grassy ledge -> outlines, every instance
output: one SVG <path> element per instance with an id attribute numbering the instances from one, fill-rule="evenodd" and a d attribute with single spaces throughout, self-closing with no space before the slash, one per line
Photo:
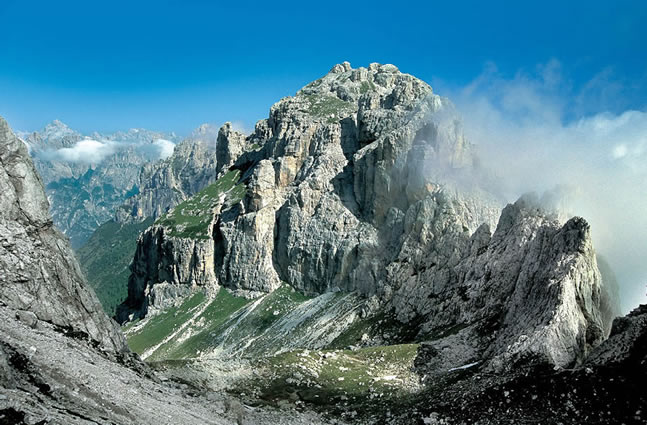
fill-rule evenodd
<path id="1" fill-rule="evenodd" d="M 208 186 L 192 197 L 179 204 L 172 210 L 158 219 L 156 223 L 168 227 L 170 236 L 175 237 L 195 239 L 209 239 L 208 227 L 213 218 L 213 210 L 224 195 L 224 201 L 232 205 L 243 199 L 246 193 L 246 184 L 237 182 L 240 174 L 239 170 L 232 170 L 225 174 L 214 183 Z"/>
<path id="2" fill-rule="evenodd" d="M 332 123 L 337 122 L 342 117 L 350 114 L 355 111 L 356 106 L 352 103 L 344 101 L 334 96 L 322 95 L 306 95 L 305 98 L 308 103 L 308 107 L 307 111 L 310 115 L 321 118 L 327 118 L 327 122 Z"/>

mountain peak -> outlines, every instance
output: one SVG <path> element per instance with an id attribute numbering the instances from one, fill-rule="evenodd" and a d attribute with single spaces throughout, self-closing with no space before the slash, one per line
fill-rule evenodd
<path id="1" fill-rule="evenodd" d="M 340 73 L 347 72 L 352 70 L 352 68 L 349 62 L 348 61 L 344 61 L 344 62 L 340 64 L 336 64 L 329 72 L 330 73 Z"/>
<path id="2" fill-rule="evenodd" d="M 47 124 L 44 128 L 46 132 L 49 129 L 55 129 L 70 130 L 70 128 L 68 125 L 57 119 L 54 119 L 54 120 Z"/>
<path id="3" fill-rule="evenodd" d="M 372 63 L 367 67 L 353 68 L 348 61 L 334 66 L 326 75 L 308 84 L 296 93 L 296 97 L 301 99 L 305 96 L 308 101 L 312 102 L 318 100 L 311 96 L 318 96 L 335 97 L 342 101 L 364 105 L 362 109 L 373 109 L 381 104 L 388 108 L 397 105 L 407 104 L 411 106 L 421 99 L 431 95 L 433 91 L 427 83 L 409 74 L 401 73 L 396 66 L 389 64 Z M 330 109 L 330 106 L 341 106 L 333 103 L 328 102 L 323 109 Z"/>
<path id="4" fill-rule="evenodd" d="M 46 139 L 52 140 L 53 139 L 60 139 L 65 137 L 74 135 L 80 138 L 80 134 L 69 127 L 68 125 L 57 119 L 56 119 L 51 122 L 47 124 L 41 132 L 41 135 Z"/>

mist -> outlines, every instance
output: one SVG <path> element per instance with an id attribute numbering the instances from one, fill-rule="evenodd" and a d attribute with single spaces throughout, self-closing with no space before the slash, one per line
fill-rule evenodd
<path id="1" fill-rule="evenodd" d="M 116 150 L 115 142 L 105 142 L 89 139 L 85 139 L 76 143 L 74 146 L 62 148 L 55 150 L 48 150 L 39 154 L 44 160 L 55 160 L 67 162 L 78 163 L 96 164 L 101 162 L 108 156 L 113 154 Z"/>
<path id="2" fill-rule="evenodd" d="M 102 140 L 100 141 L 87 138 L 76 143 L 71 147 L 60 148 L 53 150 L 44 150 L 37 155 L 44 160 L 51 161 L 60 161 L 73 163 L 94 164 L 99 164 L 112 155 L 116 153 L 133 147 L 139 152 L 152 160 L 159 160 L 168 158 L 173 153 L 175 146 L 173 142 L 163 139 L 156 139 L 148 143 L 135 144 L 110 140 Z M 31 151 L 29 145 L 25 142 L 29 150 Z"/>
<path id="3" fill-rule="evenodd" d="M 502 186 L 495 188 L 508 202 L 513 202 L 522 194 L 531 191 L 541 194 L 547 192 L 559 194 L 560 209 L 566 214 L 583 216 L 590 224 L 596 251 L 609 262 L 619 281 L 621 309 L 625 313 L 647 300 L 647 113 L 639 110 L 618 110 L 617 106 L 623 89 L 622 84 L 612 80 L 606 71 L 595 76 L 578 91 L 573 90 L 564 76 L 559 61 L 553 60 L 529 72 L 519 72 L 511 78 L 502 77 L 493 64 L 488 64 L 484 72 L 466 87 L 442 90 L 456 105 L 463 118 L 466 136 L 476 145 L 479 158 L 485 168 L 492 170 Z"/>

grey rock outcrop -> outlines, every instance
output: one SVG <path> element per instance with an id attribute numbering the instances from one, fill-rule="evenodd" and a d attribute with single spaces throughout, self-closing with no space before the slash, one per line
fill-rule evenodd
<path id="1" fill-rule="evenodd" d="M 0 345 L 0 419 L 3 423 L 22 424 L 46 423 L 59 424 L 88 424 L 95 423 L 148 424 L 159 423 L 160 416 L 151 412 L 164 412 L 165 423 L 214 424 L 234 423 L 219 418 L 206 402 L 202 405 L 188 397 L 179 389 L 165 386 L 150 377 L 148 369 L 124 353 L 109 356 L 91 347 L 85 339 L 70 332 L 64 333 L 49 323 L 41 322 L 35 329 L 13 318 L 13 308 L 0 307 L 0 330 L 3 336 Z"/>
<path id="2" fill-rule="evenodd" d="M 201 289 L 212 292 L 218 289 L 217 280 L 214 273 L 213 239 L 193 239 L 166 237 L 164 226 L 154 225 L 141 235 L 133 262 L 130 267 L 133 272 L 128 283 L 128 300 L 117 312 L 117 317 L 120 322 L 124 322 L 130 319 L 129 315 L 135 313 L 135 317 L 144 317 L 138 312 L 143 311 L 152 313 L 172 306 L 177 300 L 185 297 L 194 290 Z"/>
<path id="3" fill-rule="evenodd" d="M 13 309 L 31 311 L 39 320 L 83 332 L 109 350 L 122 351 L 127 349 L 125 341 L 116 324 L 104 315 L 94 293 L 85 287 L 83 277 L 67 240 L 54 226 L 48 212 L 49 205 L 40 179 L 29 157 L 26 147 L 12 132 L 5 120 L 0 117 L 0 191 L 3 195 L 0 199 L 0 279 L 2 286 L 0 293 L 0 302 Z"/>
<path id="4" fill-rule="evenodd" d="M 646 418 L 647 396 L 644 391 L 644 383 L 647 376 L 647 306 L 642 305 L 625 317 L 617 318 L 614 322 L 610 337 L 597 347 L 593 349 L 583 363 L 566 369 L 526 364 L 502 373 L 494 373 L 475 364 L 447 371 L 445 377 L 437 375 L 427 381 L 429 390 L 418 405 L 429 423 L 477 423 L 486 425 L 519 423 L 632 424 L 644 423 Z M 402 414 L 396 419 L 392 419 L 390 423 L 405 424 L 410 423 L 410 415 Z M 419 359 L 419 364 L 425 364 L 425 359 Z"/>
<path id="5" fill-rule="evenodd" d="M 613 323 L 609 337 L 606 341 L 595 349 L 586 360 L 585 366 L 590 367 L 598 367 L 625 368 L 630 374 L 633 371 L 642 371 L 643 374 L 647 373 L 647 305 L 641 305 L 625 316 L 616 318 Z"/>
<path id="6" fill-rule="evenodd" d="M 213 210 L 212 249 L 205 245 L 206 256 L 195 262 L 193 245 L 163 225 L 152 228 L 140 240 L 129 287 L 128 311 L 138 317 L 146 316 L 152 288 L 159 284 L 189 287 L 200 281 L 248 292 L 272 292 L 282 281 L 305 293 L 317 294 L 333 291 L 355 291 L 378 300 L 381 309 L 392 309 L 401 321 L 419 325 L 419 338 L 436 340 L 437 349 L 449 345 L 460 348 L 458 357 L 437 357 L 435 361 L 454 368 L 457 362 L 482 361 L 498 371 L 526 359 L 561 366 L 580 361 L 603 338 L 610 319 L 599 314 L 602 302 L 601 281 L 586 221 L 575 217 L 564 224 L 526 197 L 501 211 L 502 202 L 486 190 L 487 172 L 479 168 L 472 146 L 462 134 L 461 121 L 450 101 L 433 93 L 430 86 L 388 64 L 355 69 L 346 63 L 335 66 L 328 74 L 272 106 L 269 118 L 258 123 L 253 133 L 244 139 L 225 125 L 219 135 L 223 172 L 229 167 L 240 171 L 239 181 L 247 186 L 246 196 L 239 202 L 222 202 Z"/>
<path id="7" fill-rule="evenodd" d="M 460 235 L 457 226 L 451 222 L 444 229 L 454 228 L 454 236 L 447 230 L 441 233 L 440 240 L 430 244 L 437 248 L 424 257 L 407 254 L 394 264 L 392 282 L 402 282 L 394 291 L 392 302 L 403 321 L 424 317 L 423 333 L 434 336 L 434 340 L 425 347 L 431 354 L 425 362 L 443 370 L 474 362 L 487 363 L 496 370 L 512 367 L 524 361 L 543 363 L 564 367 L 583 360 L 590 350 L 604 340 L 606 322 L 601 313 L 601 279 L 592 245 L 589 226 L 583 219 L 576 217 L 563 224 L 539 206 L 536 199 L 526 196 L 503 210 L 497 229 L 492 236 L 485 225 L 471 236 L 467 234 Z M 432 221 L 430 226 L 439 227 Z"/>
<path id="8" fill-rule="evenodd" d="M 218 135 L 216 151 L 217 168 L 216 169 L 217 175 L 223 170 L 229 169 L 237 158 L 242 154 L 245 146 L 245 135 L 233 129 L 232 124 L 228 122 L 220 128 Z"/>

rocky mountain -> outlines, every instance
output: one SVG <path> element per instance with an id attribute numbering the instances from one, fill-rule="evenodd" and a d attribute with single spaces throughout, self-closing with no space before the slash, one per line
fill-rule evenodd
<path id="1" fill-rule="evenodd" d="M 531 314 L 539 333 L 565 309 L 570 320 L 554 329 L 556 341 L 542 341 L 547 345 L 538 352 L 559 365 L 569 363 L 601 340 L 609 324 L 603 323 L 598 311 L 602 296 L 600 278 L 586 222 L 578 218 L 563 224 L 539 211 L 535 202 L 525 199 L 505 208 L 494 235 L 489 234 L 500 211 L 497 199 L 475 184 L 464 183 L 481 172 L 474 164 L 472 149 L 461 133 L 460 119 L 449 101 L 436 95 L 427 84 L 388 65 L 354 69 L 347 64 L 334 67 L 330 73 L 272 107 L 269 119 L 258 122 L 254 133 L 246 137 L 226 127 L 222 129 L 217 158 L 221 177 L 209 193 L 204 192 L 163 216 L 140 239 L 129 285 L 129 296 L 119 317 L 123 322 L 130 315 L 142 317 L 161 300 L 169 301 L 171 294 L 189 294 L 192 287 L 224 287 L 256 293 L 270 293 L 284 282 L 307 294 L 323 294 L 330 291 L 358 292 L 392 308 L 401 322 L 420 321 L 421 333 L 434 333 L 445 327 L 465 325 L 464 333 L 479 333 L 484 322 L 493 330 L 521 321 L 525 329 L 511 329 L 498 345 L 506 347 L 524 333 L 528 339 L 518 349 L 538 348 L 524 314 Z M 554 305 L 554 312 L 546 316 L 514 306 L 537 285 L 538 306 Z M 549 292 L 541 289 L 549 281 L 557 283 Z"/>
<path id="2" fill-rule="evenodd" d="M 427 84 L 386 64 L 354 69 L 346 63 L 334 67 L 328 74 L 272 106 L 268 119 L 258 122 L 253 133 L 246 136 L 226 125 L 219 132 L 215 158 L 216 181 L 163 214 L 139 237 L 128 284 L 128 297 L 116 313 L 132 348 L 148 361 L 191 360 L 193 368 L 164 371 L 211 383 L 215 363 L 244 359 L 261 375 L 234 387 L 253 401 L 297 398 L 297 402 L 326 407 L 347 418 L 359 414 L 366 423 L 379 422 L 410 400 L 433 399 L 459 376 L 464 394 L 475 376 L 496 376 L 479 390 L 519 379 L 519 371 L 578 369 L 609 335 L 615 304 L 609 270 L 600 271 L 588 223 L 581 217 L 564 218 L 534 195 L 525 195 L 507 207 L 492 189 L 497 181 L 479 165 L 476 150 L 463 136 L 460 117 L 448 99 L 437 96 Z"/>
<path id="3" fill-rule="evenodd" d="M 274 410 L 248 408 L 225 394 L 205 394 L 178 382 L 162 383 L 149 367 L 131 353 L 118 326 L 104 314 L 95 295 L 86 285 L 68 241 L 54 226 L 48 212 L 48 203 L 43 186 L 25 146 L 11 131 L 4 119 L 0 118 L 0 188 L 3 195 L 0 199 L 0 333 L 0 423 L 16 425 L 37 424 L 157 424 L 161 423 L 204 424 L 241 424 L 244 420 L 260 424 L 296 424 L 329 423 L 313 412 L 282 412 Z"/>
<path id="4" fill-rule="evenodd" d="M 74 248 L 80 247 L 98 226 L 113 217 L 115 208 L 139 191 L 139 176 L 142 166 L 169 155 L 178 136 L 138 129 L 106 135 L 97 133 L 85 136 L 71 129 L 61 122 L 56 120 L 49 124 L 40 132 L 21 134 L 33 158 L 35 166 L 43 179 L 55 223 L 70 239 Z"/>
<path id="5" fill-rule="evenodd" d="M 217 151 L 218 169 L 224 177 L 222 191 L 215 190 L 207 206 L 221 212 L 214 219 L 220 223 L 213 229 L 204 219 L 191 230 L 217 242 L 204 248 L 214 254 L 220 249 L 233 249 L 213 256 L 222 258 L 222 266 L 217 265 L 217 277 L 206 276 L 194 269 L 177 270 L 179 281 L 166 276 L 142 276 L 147 280 L 183 285 L 181 281 L 212 282 L 221 279 L 236 289 L 270 292 L 285 281 L 306 292 L 322 292 L 334 286 L 347 290 L 375 288 L 374 281 L 383 277 L 384 268 L 374 267 L 396 251 L 385 248 L 392 242 L 377 231 L 384 223 L 393 228 L 402 225 L 408 204 L 418 202 L 439 189 L 421 178 L 429 170 L 440 177 L 453 174 L 466 174 L 472 171 L 470 147 L 460 132 L 456 116 L 449 101 L 432 94 L 428 85 L 389 66 L 375 66 L 370 69 L 351 70 L 340 65 L 330 74 L 306 87 L 293 98 L 286 98 L 272 107 L 270 118 L 259 122 L 253 134 L 247 137 L 227 127 L 222 129 Z M 482 195 L 484 202 L 472 202 L 451 188 L 443 192 L 454 194 L 457 202 L 465 205 L 463 223 L 474 231 L 483 220 L 493 222 L 499 208 L 497 202 L 475 188 L 474 199 Z M 150 235 L 181 233 L 204 211 L 188 211 L 182 205 L 160 219 Z M 230 192 L 232 178 L 244 184 L 247 194 L 240 204 Z M 178 258 L 166 262 L 188 265 L 192 261 Z M 381 251 L 378 256 L 358 255 L 369 250 Z M 190 255 L 191 249 L 178 249 L 177 255 Z M 342 275 L 333 283 L 329 278 L 337 275 L 342 264 Z M 317 251 L 311 262 L 307 257 L 311 248 Z M 294 258 L 295 264 L 281 261 L 283 257 Z M 443 163 L 442 169 L 431 167 L 434 162 Z"/>
<path id="6" fill-rule="evenodd" d="M 81 253 L 84 271 L 115 301 L 123 292 L 112 292 L 128 275 L 127 298 L 117 311 L 129 346 L 119 328 L 102 312 L 96 296 L 88 289 L 66 239 L 54 228 L 41 182 L 23 144 L 0 118 L 0 190 L 0 269 L 0 423 L 290 423 L 492 424 L 505 423 L 643 423 L 647 400 L 643 390 L 647 358 L 647 316 L 644 306 L 612 322 L 616 301 L 611 268 L 596 256 L 587 222 L 581 217 L 564 217 L 536 196 L 526 195 L 506 206 L 495 193 L 496 179 L 479 165 L 477 152 L 462 134 L 460 117 L 448 99 L 437 96 L 427 84 L 386 64 L 354 69 L 344 62 L 291 97 L 280 100 L 248 136 L 226 124 L 218 132 L 203 126 L 164 161 L 146 166 L 140 176 L 139 193 L 130 197 L 112 220 L 99 227 Z M 61 129 L 61 149 L 78 147 L 79 139 Z"/>

